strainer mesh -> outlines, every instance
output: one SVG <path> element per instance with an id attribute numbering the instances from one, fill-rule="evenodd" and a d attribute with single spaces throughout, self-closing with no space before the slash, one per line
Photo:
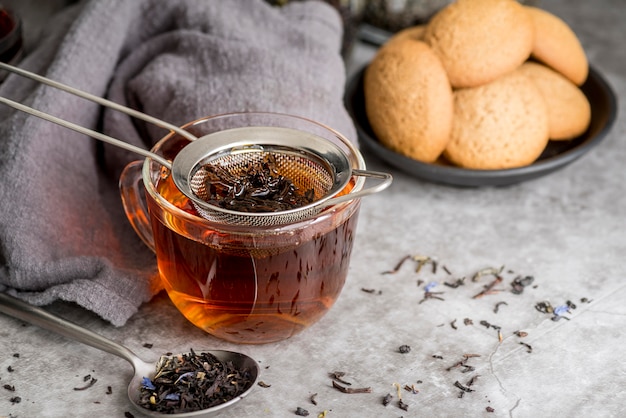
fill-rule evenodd
<path id="1" fill-rule="evenodd" d="M 243 178 L 248 174 L 250 167 L 263 162 L 270 158 L 275 169 L 274 176 L 283 176 L 294 184 L 298 193 L 302 194 L 312 190 L 313 196 L 313 204 L 287 211 L 265 212 L 235 212 L 212 205 L 195 203 L 196 208 L 202 217 L 215 222 L 254 226 L 270 226 L 296 222 L 315 215 L 321 208 L 315 206 L 315 202 L 327 196 L 335 181 L 335 177 L 331 167 L 321 159 L 314 156 L 300 152 L 291 152 L 284 150 L 274 150 L 270 151 L 253 149 L 242 151 L 215 155 L 198 163 L 197 169 L 190 179 L 190 189 L 202 201 L 207 202 L 210 198 L 210 193 L 207 189 L 207 179 L 210 173 L 207 167 L 211 166 L 211 172 L 222 173 L 224 177 Z"/>

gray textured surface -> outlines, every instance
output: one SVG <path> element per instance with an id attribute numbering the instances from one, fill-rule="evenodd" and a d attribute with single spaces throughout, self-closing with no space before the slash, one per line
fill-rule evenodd
<path id="1" fill-rule="evenodd" d="M 624 284 L 626 244 L 626 176 L 623 162 L 626 158 L 624 110 L 620 108 L 616 125 L 603 143 L 582 159 L 547 177 L 507 188 L 459 189 L 425 183 L 392 170 L 396 182 L 387 192 L 364 199 L 348 282 L 334 309 L 316 325 L 290 340 L 272 345 L 239 347 L 216 340 L 187 323 L 162 294 L 148 304 L 122 328 L 114 328 L 88 312 L 57 303 L 49 309 L 130 347 L 148 360 L 159 353 L 205 347 L 238 349 L 258 358 L 263 368 L 261 379 L 272 387 L 259 387 L 244 401 L 221 417 L 290 417 L 299 405 L 315 416 L 327 409 L 327 417 L 493 416 L 498 417 L 575 416 L 613 417 L 626 415 L 626 363 L 623 358 L 626 341 L 626 288 Z M 0 416 L 35 417 L 123 416 L 130 408 L 124 394 L 132 372 L 124 361 L 6 317 L 0 316 Z M 554 0 L 543 5 L 565 19 L 579 35 L 593 65 L 607 78 L 620 100 L 626 99 L 625 9 L 618 0 L 595 2 Z M 507 292 L 471 299 L 491 278 L 472 283 L 468 276 L 485 267 L 502 265 L 516 273 L 505 273 L 504 290 L 515 274 L 534 275 L 536 288 L 527 288 L 521 296 Z M 417 275 L 408 263 L 396 275 L 381 275 L 407 253 L 434 256 L 454 274 L 450 277 L 440 268 L 434 276 L 427 267 Z M 569 299 L 578 306 L 565 320 L 554 322 L 533 307 L 543 300 L 559 306 Z M 372 386 L 372 394 L 347 395 L 332 389 L 328 372 L 344 371 L 354 387 Z M 465 286 L 453 289 L 441 284 L 434 289 L 446 300 L 429 300 L 419 305 L 424 293 L 417 280 L 441 282 L 468 275 Z M 409 411 L 398 409 L 395 384 L 416 386 L 420 393 L 401 392 Z M 467 362 L 477 370 L 462 374 L 460 368 L 445 371 L 466 354 L 480 354 Z M 474 391 L 459 399 L 455 381 L 465 384 L 475 375 Z M 352 70 L 370 56 L 372 50 L 356 48 Z M 86 391 L 74 391 L 89 373 L 99 381 Z M 390 169 L 370 154 L 365 155 L 371 169 Z M 499 343 L 496 331 L 478 324 L 483 320 L 501 327 L 503 341 Z M 385 408 L 380 401 L 389 392 L 396 399 Z M 406 343 L 413 349 L 401 355 L 397 348 Z M 520 339 L 513 332 L 522 329 L 529 335 Z M 497 314 L 493 312 L 495 303 L 506 301 Z M 362 288 L 381 290 L 381 294 L 365 293 Z M 16 387 L 13 393 L 1 387 L 7 384 Z M 308 399 L 317 392 L 317 407 Z M 21 397 L 21 403 L 10 404 L 13 396 Z M 474 325 L 463 325 L 464 318 L 471 318 Z M 533 346 L 530 354 L 520 342 Z M 155 344 L 151 349 L 143 348 L 144 343 Z M 110 385 L 114 393 L 104 394 Z"/>

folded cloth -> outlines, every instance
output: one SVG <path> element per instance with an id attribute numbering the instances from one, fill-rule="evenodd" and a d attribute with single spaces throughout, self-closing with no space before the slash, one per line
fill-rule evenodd
<path id="1" fill-rule="evenodd" d="M 90 0 L 71 5 L 53 18 L 42 34 L 42 41 L 19 66 L 69 85 L 137 109 L 177 125 L 213 114 L 246 111 L 272 111 L 299 115 L 324 123 L 355 141 L 355 129 L 342 103 L 346 69 L 340 55 L 342 28 L 337 10 L 320 1 L 295 2 L 277 9 L 260 0 L 230 0 L 226 2 L 199 0 L 172 2 L 157 0 Z M 2 106 L 0 110 L 0 254 L 0 288 L 39 306 L 58 300 L 73 301 L 117 326 L 123 325 L 139 307 L 161 289 L 154 255 L 143 245 L 126 220 L 117 188 L 118 175 L 127 163 L 139 157 L 42 120 Z M 164 134 L 164 130 L 52 88 L 12 74 L 0 87 L 0 95 L 149 149 Z"/>

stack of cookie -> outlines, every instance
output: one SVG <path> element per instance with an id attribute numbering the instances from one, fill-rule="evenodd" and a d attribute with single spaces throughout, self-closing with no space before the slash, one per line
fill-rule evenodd
<path id="1" fill-rule="evenodd" d="M 385 146 L 415 160 L 430 163 L 442 158 L 460 167 L 475 169 L 506 169 L 530 165 L 540 156 L 550 140 L 570 140 L 585 132 L 590 122 L 591 112 L 588 100 L 580 89 L 588 75 L 588 61 L 578 38 L 563 20 L 541 9 L 522 5 L 514 0 L 457 0 L 437 13 L 428 24 L 409 28 L 393 36 L 379 51 L 365 72 L 364 81 L 365 105 L 367 116 L 374 133 Z"/>

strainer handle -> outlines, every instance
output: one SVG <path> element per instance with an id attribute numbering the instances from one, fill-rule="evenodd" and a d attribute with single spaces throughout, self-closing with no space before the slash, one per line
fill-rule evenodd
<path id="1" fill-rule="evenodd" d="M 143 198 L 142 181 L 142 175 L 143 159 L 129 163 L 120 175 L 119 186 L 123 207 L 130 224 L 141 239 L 154 253 L 155 251 L 155 245 L 151 227 L 149 215 L 147 207 Z"/>
<path id="2" fill-rule="evenodd" d="M 325 206 L 337 204 L 383 191 L 391 184 L 393 179 L 391 174 L 383 172 L 353 169 L 351 174 L 354 176 L 371 178 L 381 180 L 380 182 L 368 188 L 364 188 L 358 191 L 330 199 L 326 202 Z"/>
<path id="3" fill-rule="evenodd" d="M 70 86 L 47 78 L 18 67 L 8 64 L 4 62 L 0 62 L 0 69 L 5 70 L 50 86 L 96 103 L 152 124 L 159 127 L 173 131 L 184 137 L 192 141 L 198 138 L 181 128 L 174 125 L 151 116 L 130 108 Z"/>

